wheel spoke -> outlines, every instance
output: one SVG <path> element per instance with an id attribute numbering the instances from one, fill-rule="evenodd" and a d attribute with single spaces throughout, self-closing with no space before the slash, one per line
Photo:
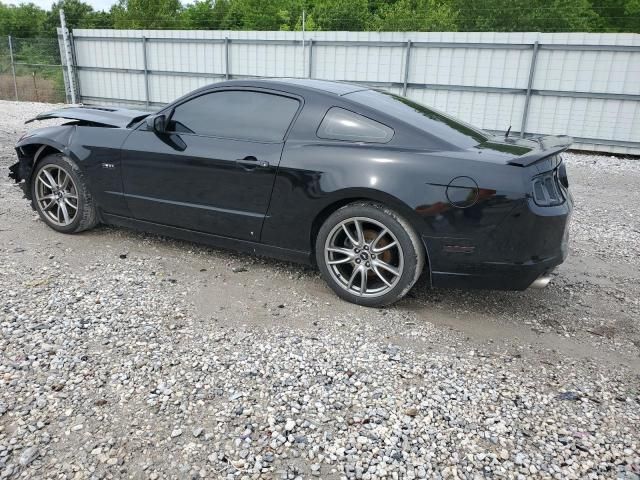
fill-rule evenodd
<path id="1" fill-rule="evenodd" d="M 61 170 L 60 171 L 64 173 L 64 178 L 62 182 L 60 184 L 60 188 L 64 190 L 69 186 L 70 180 L 70 175 L 67 174 Z"/>
<path id="2" fill-rule="evenodd" d="M 53 186 L 47 183 L 42 177 L 43 176 L 40 176 L 36 179 L 40 182 L 47 188 L 50 190 L 53 190 Z"/>
<path id="3" fill-rule="evenodd" d="M 371 244 L 371 248 L 373 252 L 374 251 L 376 250 L 376 246 L 381 239 L 387 234 L 388 230 L 385 228 L 383 229 L 382 229 L 378 236 L 375 238 Z"/>
<path id="4" fill-rule="evenodd" d="M 329 260 L 327 264 L 333 265 L 347 263 L 353 260 L 355 255 L 353 251 L 349 249 L 340 247 L 328 247 L 327 250 L 336 254 L 344 255 L 344 258 Z"/>
<path id="5" fill-rule="evenodd" d="M 75 210 L 77 210 L 77 205 L 75 205 L 68 199 L 70 198 L 64 198 L 64 203 L 69 206 Z"/>
<path id="6" fill-rule="evenodd" d="M 375 263 L 371 265 L 373 269 L 378 278 L 379 278 L 389 287 L 393 286 L 392 285 L 382 274 L 378 269 L 378 267 Z"/>
<path id="7" fill-rule="evenodd" d="M 57 196 L 53 194 L 49 194 L 39 198 L 40 201 L 50 200 L 54 200 L 58 197 Z"/>
<path id="8" fill-rule="evenodd" d="M 373 263 L 374 266 L 379 267 L 391 273 L 395 276 L 399 276 L 400 274 L 399 270 L 396 268 L 383 261 L 379 260 L 374 260 Z"/>
<path id="9" fill-rule="evenodd" d="M 59 207 L 62 212 L 64 219 L 65 224 L 71 223 L 70 222 L 70 218 L 66 203 L 61 203 L 60 202 Z"/>
<path id="10" fill-rule="evenodd" d="M 47 187 L 51 189 L 58 187 L 57 186 L 57 184 L 55 180 L 51 174 L 45 169 L 43 169 L 42 172 L 45 176 L 49 182 L 50 186 Z"/>
<path id="11" fill-rule="evenodd" d="M 352 234 L 347 227 L 346 224 L 342 224 L 342 228 L 352 244 L 355 246 L 356 245 L 358 245 L 358 241 L 357 240 Z"/>
<path id="12" fill-rule="evenodd" d="M 397 242 L 395 240 L 387 245 L 385 245 L 380 248 L 378 248 L 372 249 L 372 252 L 377 253 L 375 254 L 380 253 L 390 249 L 391 248 L 395 247 L 397 244 Z"/>
<path id="13" fill-rule="evenodd" d="M 356 277 L 360 271 L 361 267 L 356 267 L 358 268 L 354 268 L 347 285 L 347 289 L 351 289 L 351 288 Z"/>
<path id="14" fill-rule="evenodd" d="M 47 211 L 53 206 L 57 204 L 58 203 L 54 200 L 53 199 L 50 203 L 45 206 L 41 207 L 43 208 L 43 211 Z"/>
<path id="15" fill-rule="evenodd" d="M 352 261 L 352 259 L 348 257 L 345 257 L 345 258 L 337 260 L 331 260 L 327 262 L 330 265 L 336 265 L 348 263 Z"/>
<path id="16" fill-rule="evenodd" d="M 364 245 L 364 236 L 361 223 L 358 219 L 354 220 L 357 236 L 357 245 L 362 246 Z"/>
<path id="17" fill-rule="evenodd" d="M 354 254 L 352 250 L 347 248 L 331 246 L 327 248 L 327 251 L 341 254 L 351 256 Z"/>
<path id="18" fill-rule="evenodd" d="M 362 295 L 366 293 L 368 274 L 368 269 L 364 267 L 361 267 L 361 278 L 360 295 Z"/>

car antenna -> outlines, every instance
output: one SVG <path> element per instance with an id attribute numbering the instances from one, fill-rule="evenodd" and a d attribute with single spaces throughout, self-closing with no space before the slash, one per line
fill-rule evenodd
<path id="1" fill-rule="evenodd" d="M 505 134 L 505 138 L 508 138 L 510 131 L 512 126 L 510 125 L 507 130 Z"/>

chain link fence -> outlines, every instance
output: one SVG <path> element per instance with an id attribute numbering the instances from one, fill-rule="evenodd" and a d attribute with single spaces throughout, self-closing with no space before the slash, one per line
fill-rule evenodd
<path id="1" fill-rule="evenodd" d="M 62 103 L 66 101 L 66 93 L 63 68 L 60 56 L 60 48 L 56 38 L 20 38 L 6 37 L 0 40 L 0 99 L 8 100 L 31 101 L 53 103 Z"/>

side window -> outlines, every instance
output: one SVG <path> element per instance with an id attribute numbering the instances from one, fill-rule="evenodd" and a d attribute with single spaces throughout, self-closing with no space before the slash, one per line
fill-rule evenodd
<path id="1" fill-rule="evenodd" d="M 170 131 L 228 138 L 270 142 L 281 142 L 299 107 L 299 100 L 273 94 L 250 91 L 237 90 L 215 92 L 203 95 L 188 101 L 176 107 L 168 127 Z"/>
<path id="2" fill-rule="evenodd" d="M 339 107 L 333 107 L 328 110 L 317 131 L 317 136 L 326 139 L 355 141 L 375 143 L 386 143 L 391 140 L 394 134 L 393 130 L 385 125 L 363 116 Z"/>

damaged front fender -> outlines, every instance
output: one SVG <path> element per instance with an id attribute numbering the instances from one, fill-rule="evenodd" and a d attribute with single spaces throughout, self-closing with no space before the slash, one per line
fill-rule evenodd
<path id="1" fill-rule="evenodd" d="M 76 127 L 73 125 L 63 125 L 61 126 L 49 127 L 36 130 L 31 132 L 20 139 L 15 147 L 19 161 L 9 167 L 9 178 L 13 179 L 16 183 L 21 183 L 26 197 L 30 199 L 31 194 L 30 183 L 34 168 L 40 158 L 50 153 L 55 153 L 59 152 L 69 156 L 69 145 Z"/>

